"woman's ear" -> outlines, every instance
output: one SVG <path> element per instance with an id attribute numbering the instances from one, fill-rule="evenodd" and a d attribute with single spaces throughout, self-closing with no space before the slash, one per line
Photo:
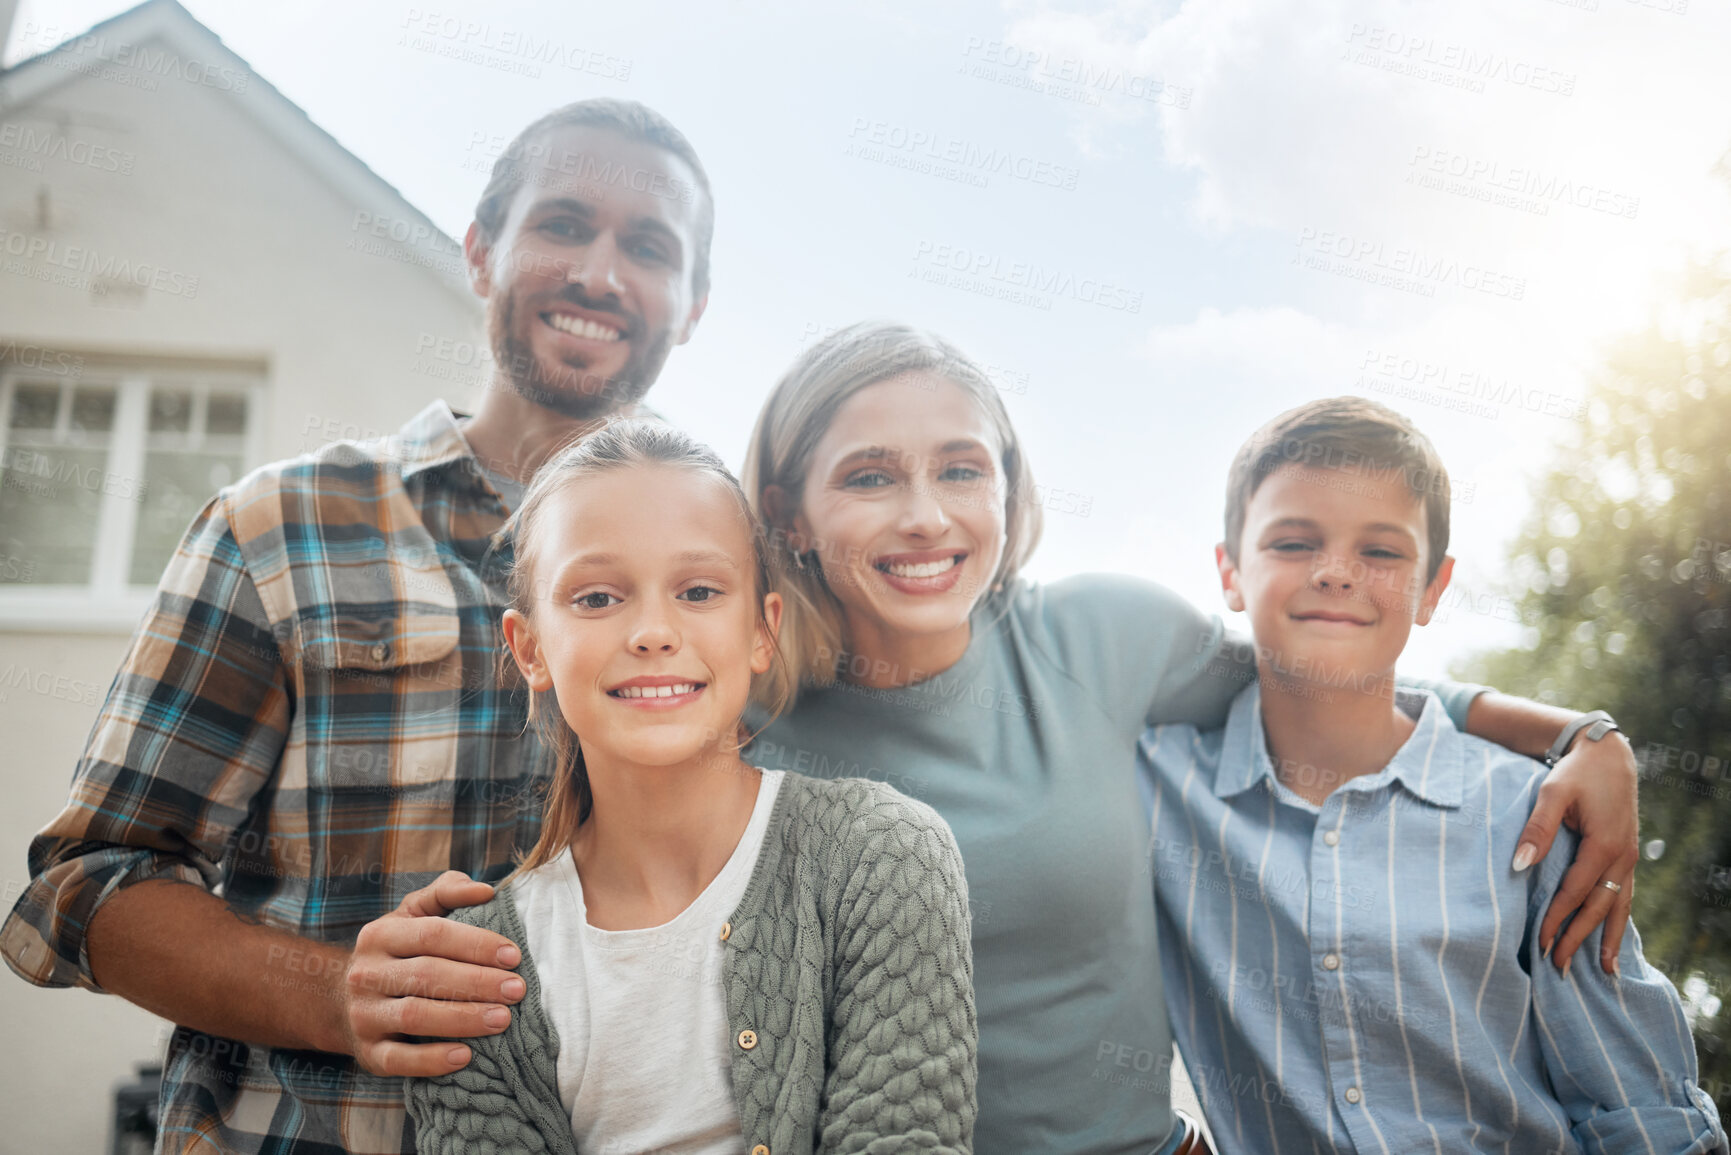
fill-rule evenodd
<path id="1" fill-rule="evenodd" d="M 763 596 L 762 618 L 758 625 L 751 658 L 751 668 L 754 674 L 765 674 L 773 664 L 783 607 L 783 599 L 779 593 L 769 592 Z"/>
<path id="2" fill-rule="evenodd" d="M 529 619 L 515 609 L 507 609 L 502 618 L 502 628 L 514 662 L 532 691 L 542 692 L 552 688 L 552 679 L 543 659 Z"/>
<path id="3" fill-rule="evenodd" d="M 771 484 L 764 487 L 762 495 L 762 506 L 765 517 L 773 531 L 773 538 L 780 538 L 796 556 L 807 551 L 807 536 L 803 531 L 803 518 L 794 510 L 791 495 L 780 485 Z"/>
<path id="4" fill-rule="evenodd" d="M 1236 612 L 1243 612 L 1246 606 L 1238 586 L 1238 573 L 1236 565 L 1227 553 L 1225 543 L 1218 543 L 1215 548 L 1215 554 L 1222 585 L 1224 599 L 1229 609 Z"/>

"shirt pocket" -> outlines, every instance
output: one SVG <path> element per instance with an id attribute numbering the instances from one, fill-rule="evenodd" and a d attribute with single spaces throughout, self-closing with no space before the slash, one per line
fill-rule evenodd
<path id="1" fill-rule="evenodd" d="M 460 639 L 463 624 L 452 581 L 437 562 L 411 567 L 400 556 L 362 568 L 373 576 L 364 583 L 347 573 L 339 603 L 306 607 L 292 622 L 300 698 L 295 718 L 308 788 L 346 793 L 367 792 L 390 798 L 400 791 L 450 781 L 456 761 L 456 712 L 460 709 L 465 675 Z"/>

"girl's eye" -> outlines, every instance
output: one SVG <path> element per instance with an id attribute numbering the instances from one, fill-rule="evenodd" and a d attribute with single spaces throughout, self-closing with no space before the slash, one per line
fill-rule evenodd
<path id="1" fill-rule="evenodd" d="M 598 610 L 608 608 L 610 604 L 619 601 L 614 595 L 600 591 L 596 591 L 581 595 L 574 600 L 574 604 L 583 609 Z"/>
<path id="2" fill-rule="evenodd" d="M 945 481 L 970 482 L 982 479 L 986 476 L 985 471 L 975 466 L 966 464 L 958 464 L 947 467 L 940 475 L 940 479 Z"/>
<path id="3" fill-rule="evenodd" d="M 880 488 L 894 484 L 894 480 L 887 472 L 880 470 L 873 470 L 850 475 L 844 482 L 844 486 L 865 489 Z"/>
<path id="4" fill-rule="evenodd" d="M 697 586 L 683 592 L 680 596 L 692 602 L 701 604 L 721 595 L 722 591 L 713 587 L 703 586 Z"/>

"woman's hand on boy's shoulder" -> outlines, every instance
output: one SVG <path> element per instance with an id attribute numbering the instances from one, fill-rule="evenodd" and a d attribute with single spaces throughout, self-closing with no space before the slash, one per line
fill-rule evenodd
<path id="1" fill-rule="evenodd" d="M 1582 837 L 1576 856 L 1553 898 L 1540 928 L 1540 945 L 1559 969 L 1566 967 L 1581 944 L 1603 923 L 1600 954 L 1601 969 L 1613 974 L 1629 916 L 1638 854 L 1638 771 L 1632 747 L 1620 732 L 1612 732 L 1596 742 L 1578 738 L 1547 776 L 1519 842 L 1518 858 L 1531 846 L 1525 865 L 1545 859 L 1561 822 L 1565 822 Z M 1558 932 L 1571 913 L 1575 916 L 1565 931 Z"/>
<path id="2" fill-rule="evenodd" d="M 362 1068 L 378 1076 L 438 1076 L 459 1070 L 469 1062 L 471 1049 L 461 1043 L 415 1041 L 415 1037 L 458 1039 L 500 1034 L 510 1023 L 510 1006 L 522 998 L 526 985 L 512 970 L 522 961 L 519 949 L 502 935 L 444 917 L 452 911 L 486 902 L 494 896 L 494 887 L 449 870 L 427 886 L 408 894 L 395 910 L 361 928 L 343 983 L 351 1052 Z"/>

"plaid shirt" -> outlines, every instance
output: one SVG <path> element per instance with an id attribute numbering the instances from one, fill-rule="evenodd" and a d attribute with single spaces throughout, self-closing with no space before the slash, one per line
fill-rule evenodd
<path id="1" fill-rule="evenodd" d="M 215 889 L 241 913 L 319 941 L 352 943 L 359 930 L 448 868 L 496 881 L 537 837 L 545 762 L 533 736 L 525 737 L 526 697 L 499 684 L 505 573 L 511 557 L 503 507 L 443 401 L 433 403 L 392 438 L 332 444 L 312 454 L 261 468 L 212 499 L 185 536 L 114 681 L 75 774 L 70 803 L 30 844 L 30 883 L 0 931 L 0 951 L 14 971 L 36 985 L 95 989 L 83 934 L 96 910 L 115 892 L 146 879 L 169 877 Z M 399 1080 L 373 1077 L 342 1056 L 248 1046 L 178 1026 L 165 1059 L 159 1152 L 413 1152 Z M 287 969 L 260 982 L 296 982 Z"/>

